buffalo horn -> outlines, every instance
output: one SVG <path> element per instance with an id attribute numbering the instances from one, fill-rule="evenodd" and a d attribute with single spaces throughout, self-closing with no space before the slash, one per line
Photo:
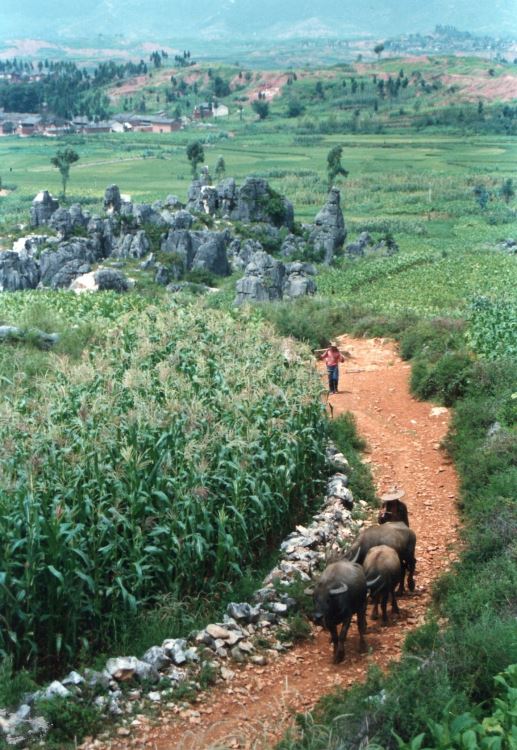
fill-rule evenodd
<path id="1" fill-rule="evenodd" d="M 356 551 L 353 556 L 350 560 L 351 563 L 356 563 L 360 555 L 361 548 L 358 546 Z"/>
<path id="2" fill-rule="evenodd" d="M 379 573 L 374 579 L 366 581 L 367 588 L 370 590 L 371 589 L 380 581 L 382 576 Z"/>
<path id="3" fill-rule="evenodd" d="M 338 595 L 344 593 L 348 590 L 348 586 L 345 584 L 343 584 L 339 586 L 340 587 L 330 589 L 329 594 L 333 596 Z"/>

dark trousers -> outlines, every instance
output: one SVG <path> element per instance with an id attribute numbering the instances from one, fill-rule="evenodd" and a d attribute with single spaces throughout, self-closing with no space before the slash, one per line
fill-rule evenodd
<path id="1" fill-rule="evenodd" d="M 329 389 L 329 393 L 336 393 L 338 389 L 339 373 L 339 369 L 338 365 L 334 365 L 330 366 L 327 365 L 327 369 Z"/>

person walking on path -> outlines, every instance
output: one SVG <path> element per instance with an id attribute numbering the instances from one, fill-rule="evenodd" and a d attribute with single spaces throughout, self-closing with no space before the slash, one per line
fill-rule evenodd
<path id="1" fill-rule="evenodd" d="M 338 349 L 334 342 L 329 346 L 319 358 L 325 362 L 327 370 L 329 389 L 329 393 L 332 394 L 338 393 L 339 371 L 339 364 L 345 362 L 345 357 Z"/>
<path id="2" fill-rule="evenodd" d="M 382 505 L 378 515 L 378 523 L 381 524 L 388 522 L 404 522 L 409 528 L 408 511 L 407 506 L 401 499 L 406 493 L 402 490 L 394 487 L 381 496 Z"/>

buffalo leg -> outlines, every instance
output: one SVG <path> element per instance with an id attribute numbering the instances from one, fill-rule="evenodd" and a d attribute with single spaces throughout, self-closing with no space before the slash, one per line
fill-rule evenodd
<path id="1" fill-rule="evenodd" d="M 344 660 L 345 646 L 345 641 L 351 621 L 351 616 L 344 621 L 337 642 L 334 654 L 334 663 L 339 663 Z"/>
<path id="2" fill-rule="evenodd" d="M 373 597 L 373 608 L 371 614 L 371 616 L 373 620 L 377 620 L 379 617 L 378 606 L 379 608 L 379 598 L 380 598 L 379 594 L 378 594 Z"/>
<path id="3" fill-rule="evenodd" d="M 391 593 L 392 613 L 393 614 L 399 614 L 400 611 L 397 603 L 395 591 L 395 585 L 392 589 Z"/>
<path id="4" fill-rule="evenodd" d="M 408 588 L 412 593 L 415 589 L 414 573 L 416 565 L 416 560 L 413 556 L 408 562 Z"/>
<path id="5" fill-rule="evenodd" d="M 359 635 L 359 651 L 362 653 L 367 650 L 367 645 L 364 636 L 366 632 L 367 625 L 366 620 L 366 612 L 367 606 L 365 601 L 364 607 L 358 610 L 357 615 L 357 619 Z"/>
<path id="6" fill-rule="evenodd" d="M 338 641 L 338 636 L 337 629 L 336 625 L 334 625 L 329 627 L 330 636 L 330 640 L 333 645 L 333 654 L 334 662 L 337 663 Z"/>
<path id="7" fill-rule="evenodd" d="M 387 590 L 382 593 L 381 605 L 382 613 L 382 621 L 383 625 L 387 625 L 388 623 L 387 610 L 387 604 L 389 596 L 389 590 Z"/>

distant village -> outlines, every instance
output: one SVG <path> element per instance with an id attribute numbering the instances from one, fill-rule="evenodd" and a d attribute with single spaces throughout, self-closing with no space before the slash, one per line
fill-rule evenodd
<path id="1" fill-rule="evenodd" d="M 109 119 L 98 121 L 94 121 L 84 117 L 75 117 L 69 120 L 45 114 L 7 112 L 0 109 L 0 136 L 20 136 L 24 137 L 37 136 L 56 137 L 73 133 L 78 134 L 142 132 L 159 134 L 175 132 L 194 122 L 208 121 L 228 117 L 230 113 L 226 105 L 206 102 L 198 105 L 193 110 L 192 117 L 169 118 L 164 112 L 153 115 L 146 114 L 126 113 L 115 114 Z"/>

